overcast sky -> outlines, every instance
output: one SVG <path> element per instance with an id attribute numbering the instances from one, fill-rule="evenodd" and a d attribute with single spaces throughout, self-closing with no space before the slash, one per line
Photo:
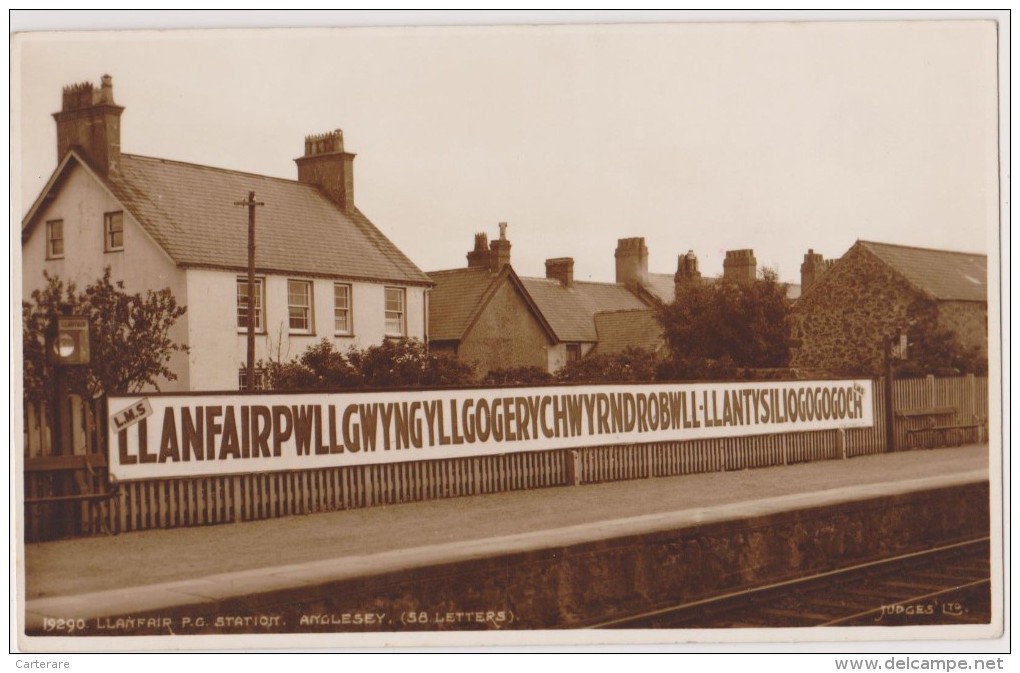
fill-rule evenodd
<path id="1" fill-rule="evenodd" d="M 508 221 L 514 268 L 523 276 L 544 276 L 544 258 L 574 256 L 576 278 L 612 281 L 617 238 L 645 236 L 652 271 L 674 273 L 678 254 L 693 248 L 706 275 L 720 274 L 727 249 L 754 248 L 759 264 L 773 266 L 784 280 L 799 282 L 799 265 L 807 248 L 837 258 L 858 239 L 978 252 L 994 249 L 998 204 L 996 31 L 994 22 L 933 22 L 690 24 L 195 32 L 36 34 L 16 43 L 12 66 L 17 174 L 15 213 L 25 213 L 57 164 L 54 120 L 64 85 L 113 75 L 115 100 L 122 106 L 122 151 L 295 179 L 304 136 L 342 127 L 348 151 L 355 152 L 355 203 L 420 267 L 425 271 L 463 266 L 475 232 L 497 235 L 497 222 Z"/>

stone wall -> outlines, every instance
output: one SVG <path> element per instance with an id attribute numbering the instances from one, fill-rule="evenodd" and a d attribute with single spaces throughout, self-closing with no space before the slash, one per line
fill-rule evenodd
<path id="1" fill-rule="evenodd" d="M 477 374 L 482 377 L 490 370 L 503 368 L 531 366 L 547 369 L 547 350 L 550 345 L 548 336 L 520 294 L 510 282 L 503 282 L 497 290 L 474 325 L 463 338 L 457 351 L 458 358 L 475 365 Z"/>
<path id="2" fill-rule="evenodd" d="M 829 504 L 610 539 L 467 559 L 456 562 L 373 574 L 235 598 L 201 598 L 153 613 L 134 611 L 132 617 L 155 613 L 180 625 L 179 633 L 259 633 L 268 629 L 240 622 L 214 628 L 217 620 L 232 615 L 261 615 L 278 632 L 342 632 L 396 631 L 404 633 L 456 630 L 579 628 L 651 610 L 959 542 L 988 534 L 989 518 L 988 482 L 973 483 Z M 141 635 L 167 632 L 160 621 L 151 627 L 143 620 L 142 627 L 117 633 Z M 338 619 L 350 613 L 379 615 L 378 621 L 367 625 Z M 27 615 L 29 634 L 42 632 L 37 613 Z M 309 623 L 308 616 L 328 618 Z M 86 628 L 80 635 L 97 635 Z M 117 623 L 114 615 L 104 623 Z"/>
<path id="3" fill-rule="evenodd" d="M 860 245 L 856 244 L 794 305 L 792 316 L 792 332 L 796 345 L 791 355 L 791 366 L 797 368 L 821 368 L 835 373 L 880 375 L 883 367 L 883 337 L 895 333 L 908 322 L 908 307 L 921 296 L 904 278 Z"/>

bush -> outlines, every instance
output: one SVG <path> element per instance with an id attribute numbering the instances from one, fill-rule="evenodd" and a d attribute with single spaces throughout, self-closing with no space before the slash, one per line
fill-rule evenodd
<path id="1" fill-rule="evenodd" d="M 276 390 L 344 389 L 458 385 L 474 382 L 475 374 L 471 366 L 447 355 L 430 355 L 421 341 L 416 339 L 387 340 L 362 350 L 352 347 L 345 354 L 338 351 L 329 340 L 324 339 L 297 358 L 287 363 L 275 362 L 263 365 L 268 375 L 267 388 Z"/>
<path id="2" fill-rule="evenodd" d="M 622 352 L 614 354 L 593 353 L 577 361 L 569 363 L 556 372 L 556 378 L 563 382 L 594 383 L 647 382 L 656 380 L 662 360 L 656 353 L 635 347 L 627 347 Z"/>
<path id="3" fill-rule="evenodd" d="M 520 367 L 502 368 L 489 371 L 481 383 L 488 385 L 515 385 L 544 384 L 554 382 L 554 377 L 544 369 L 536 366 L 522 366 Z"/>
<path id="4" fill-rule="evenodd" d="M 661 374 L 670 378 L 699 379 L 727 378 L 736 375 L 736 368 L 781 368 L 787 366 L 791 341 L 790 310 L 785 284 L 778 282 L 777 273 L 766 268 L 756 281 L 749 283 L 735 283 L 718 280 L 689 285 L 674 302 L 663 306 L 657 313 L 670 353 L 670 362 Z"/>

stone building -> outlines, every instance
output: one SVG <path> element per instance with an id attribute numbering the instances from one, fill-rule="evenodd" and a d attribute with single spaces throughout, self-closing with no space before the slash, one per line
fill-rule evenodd
<path id="1" fill-rule="evenodd" d="M 64 88 L 62 109 L 56 113 L 58 166 L 22 222 L 23 277 L 25 296 L 45 284 L 43 271 L 83 287 L 99 278 L 107 266 L 130 293 L 169 288 L 188 312 L 172 327 L 171 338 L 190 347 L 190 353 L 177 355 L 169 365 L 179 378 L 160 386 L 165 390 L 237 390 L 243 377 L 248 319 L 254 319 L 258 332 L 256 358 L 293 357 L 325 337 L 338 347 L 375 345 L 390 337 L 427 337 L 426 294 L 432 282 L 354 205 L 353 154 L 346 151 L 341 130 L 305 138 L 303 156 L 297 159 L 297 181 L 122 153 L 119 121 L 124 108 L 114 103 L 112 79 L 104 75 L 100 89 L 86 83 Z M 257 209 L 256 295 L 251 316 L 247 304 L 247 210 L 234 204 L 252 191 L 264 205 Z"/>
<path id="2" fill-rule="evenodd" d="M 481 374 L 493 369 L 526 366 L 538 367 L 552 373 L 568 362 L 592 353 L 615 354 L 630 346 L 654 351 L 664 348 L 663 332 L 655 317 L 655 307 L 669 303 L 695 283 L 749 283 L 757 279 L 758 269 L 753 250 L 747 249 L 727 251 L 721 278 L 703 278 L 693 250 L 678 256 L 677 272 L 669 274 L 648 271 L 649 250 L 643 237 L 619 238 L 614 254 L 616 283 L 582 282 L 574 279 L 572 258 L 546 259 L 546 278 L 518 277 L 510 262 L 511 243 L 506 236 L 506 225 L 501 223 L 499 238 L 490 242 L 484 233 L 476 234 L 474 248 L 467 253 L 467 267 L 428 273 L 435 285 L 430 294 L 429 332 L 431 350 L 453 354 L 475 364 Z M 788 299 L 799 295 L 799 285 L 788 285 Z"/>
<path id="3" fill-rule="evenodd" d="M 428 273 L 435 285 L 430 294 L 429 330 L 431 351 L 449 353 L 474 364 L 480 376 L 493 369 L 532 366 L 551 373 L 599 348 L 605 352 L 617 352 L 628 344 L 647 348 L 662 343 L 649 295 L 641 293 L 634 274 L 640 267 L 640 256 L 625 256 L 622 275 L 619 249 L 617 253 L 618 277 L 631 282 L 603 283 L 574 280 L 573 258 L 546 259 L 546 278 L 519 277 L 512 267 L 505 222 L 501 224 L 499 238 L 489 242 L 485 233 L 476 234 L 474 248 L 467 253 L 468 267 Z M 626 252 L 636 248 L 620 241 Z M 647 248 L 643 259 L 647 269 Z"/>
<path id="4" fill-rule="evenodd" d="M 986 255 L 858 241 L 839 260 L 827 261 L 810 249 L 805 256 L 802 271 L 803 294 L 793 307 L 793 334 L 796 345 L 791 357 L 792 367 L 821 369 L 836 373 L 880 373 L 884 363 L 884 340 L 908 328 L 922 310 L 934 310 L 938 326 L 952 331 L 964 348 L 978 348 L 985 357 L 988 351 L 987 313 L 987 260 Z"/>

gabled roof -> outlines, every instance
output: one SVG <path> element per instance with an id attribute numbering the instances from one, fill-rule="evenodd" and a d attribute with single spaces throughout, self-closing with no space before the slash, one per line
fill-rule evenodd
<path id="1" fill-rule="evenodd" d="M 499 284 L 505 280 L 514 284 L 553 339 L 559 342 L 594 342 L 598 339 L 594 319 L 596 313 L 629 309 L 644 309 L 648 307 L 623 285 L 591 282 L 575 282 L 568 288 L 556 280 L 540 278 L 519 278 L 508 264 L 499 274 L 494 275 L 485 268 L 467 268 L 430 272 L 429 276 L 435 284 L 430 294 L 429 329 L 430 339 L 434 341 L 457 341 L 463 337 Z"/>
<path id="2" fill-rule="evenodd" d="M 987 255 L 930 249 L 865 241 L 858 241 L 860 245 L 894 269 L 919 290 L 935 300 L 987 301 Z"/>
<path id="3" fill-rule="evenodd" d="M 256 265 L 258 271 L 427 285 L 430 279 L 359 211 L 345 213 L 313 186 L 290 180 L 122 153 L 119 173 L 102 177 L 92 172 L 179 266 L 244 270 L 247 266 L 247 210 L 234 205 L 252 191 L 265 205 L 257 208 Z M 41 197 L 25 219 L 23 235 L 32 227 L 32 219 L 45 198 Z M 87 163 L 72 152 L 68 157 L 87 167 Z M 65 171 L 69 163 L 66 158 L 57 172 Z M 60 182 L 51 180 L 48 191 Z"/>
<path id="4" fill-rule="evenodd" d="M 454 341 L 462 338 L 496 277 L 486 268 L 462 268 L 450 270 L 429 272 L 430 279 L 435 283 L 429 294 L 429 338 L 434 341 Z"/>
<path id="5" fill-rule="evenodd" d="M 654 309 L 638 309 L 596 313 L 594 320 L 598 337 L 598 343 L 594 350 L 601 354 L 616 354 L 631 346 L 652 351 L 658 350 L 663 346 L 662 327 L 656 319 Z"/>

